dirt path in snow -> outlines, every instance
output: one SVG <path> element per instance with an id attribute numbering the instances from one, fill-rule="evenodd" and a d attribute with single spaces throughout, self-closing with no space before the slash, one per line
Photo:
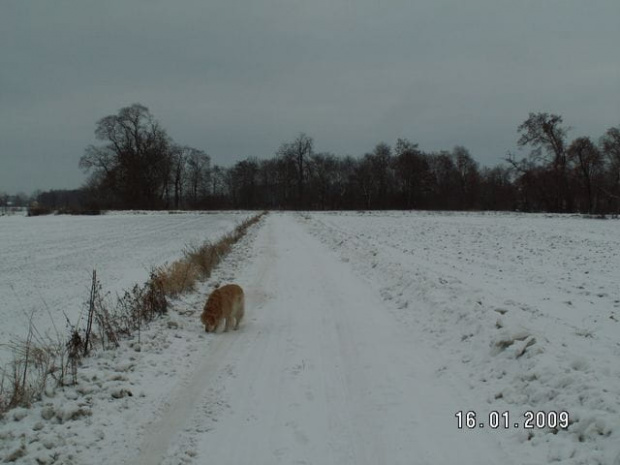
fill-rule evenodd
<path id="1" fill-rule="evenodd" d="M 459 431 L 456 426 L 455 411 L 469 409 L 469 391 L 438 380 L 436 370 L 440 364 L 436 355 L 416 340 L 415 335 L 400 327 L 387 310 L 373 286 L 355 276 L 346 263 L 342 263 L 323 245 L 308 234 L 292 215 L 271 214 L 255 239 L 258 254 L 238 278 L 247 293 L 246 320 L 238 332 L 213 335 L 214 340 L 190 383 L 178 389 L 161 419 L 147 430 L 137 463 L 215 463 L 220 465 L 317 464 L 512 464 L 512 460 L 505 455 L 492 431 Z"/>

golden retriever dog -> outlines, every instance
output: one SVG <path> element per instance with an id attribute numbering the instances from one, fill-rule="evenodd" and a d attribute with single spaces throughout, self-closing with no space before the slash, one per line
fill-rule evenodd
<path id="1" fill-rule="evenodd" d="M 234 322 L 234 329 L 237 330 L 244 315 L 244 293 L 241 287 L 235 284 L 229 284 L 215 289 L 208 298 L 201 316 L 201 322 L 205 327 L 205 332 L 215 332 L 217 329 L 222 319 L 226 320 L 224 332 L 228 331 Z"/>

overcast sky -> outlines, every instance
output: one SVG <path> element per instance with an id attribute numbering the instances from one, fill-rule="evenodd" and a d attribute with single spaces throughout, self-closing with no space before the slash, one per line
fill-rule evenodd
<path id="1" fill-rule="evenodd" d="M 464 145 L 481 165 L 498 165 L 508 150 L 516 151 L 517 127 L 532 112 L 559 113 L 571 129 L 570 138 L 586 135 L 597 139 L 610 127 L 620 125 L 620 0 L 186 0 L 174 1 L 140 0 L 73 1 L 2 0 L 0 7 L 0 191 L 32 193 L 35 189 L 76 188 L 87 178 L 77 165 L 85 147 L 93 142 L 96 121 L 136 102 L 147 106 L 176 142 L 205 150 L 215 163 L 227 166 L 247 156 L 272 157 L 280 145 L 304 132 L 315 139 L 315 150 L 360 156 L 382 141 L 393 145 L 399 137 L 407 138 L 428 152 Z"/>

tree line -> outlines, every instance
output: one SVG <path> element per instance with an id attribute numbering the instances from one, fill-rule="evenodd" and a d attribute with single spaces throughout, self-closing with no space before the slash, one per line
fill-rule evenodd
<path id="1" fill-rule="evenodd" d="M 448 151 L 424 152 L 415 142 L 399 138 L 393 146 L 381 142 L 361 157 L 346 156 L 314 151 L 314 140 L 303 132 L 293 140 L 282 144 L 271 158 L 248 157 L 229 167 L 214 165 L 205 151 L 175 143 L 144 105 L 134 104 L 99 120 L 94 133 L 101 145 L 89 145 L 80 160 L 80 167 L 89 175 L 85 185 L 77 191 L 52 191 L 39 194 L 39 201 L 53 208 L 64 198 L 87 209 L 282 209 L 317 210 L 363 209 L 501 210 L 600 213 L 618 213 L 620 206 L 620 126 L 608 129 L 598 141 L 583 136 L 570 141 L 561 115 L 533 112 L 518 128 L 518 146 L 530 150 L 526 157 L 520 159 L 510 152 L 499 166 L 482 168 L 465 147 L 457 146 Z"/>

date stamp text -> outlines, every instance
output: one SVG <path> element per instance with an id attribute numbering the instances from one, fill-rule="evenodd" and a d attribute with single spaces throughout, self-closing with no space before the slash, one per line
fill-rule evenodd
<path id="1" fill-rule="evenodd" d="M 481 415 L 472 410 L 466 411 L 461 410 L 456 412 L 455 416 L 457 420 L 457 428 L 470 430 L 487 428 L 494 429 L 567 429 L 569 425 L 569 413 L 566 411 L 526 411 L 522 415 L 518 416 L 511 415 L 510 411 L 492 411 L 485 415 Z"/>

